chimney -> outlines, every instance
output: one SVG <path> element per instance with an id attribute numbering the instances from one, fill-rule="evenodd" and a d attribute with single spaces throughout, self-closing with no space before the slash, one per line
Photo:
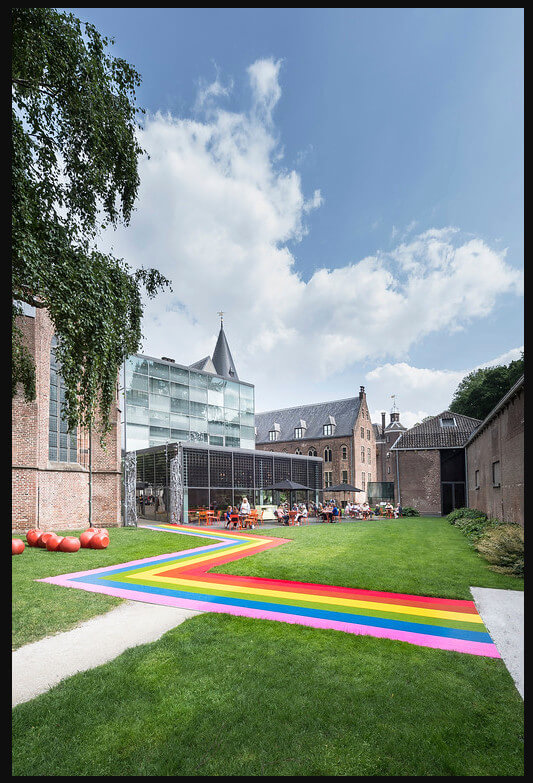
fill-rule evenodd
<path id="1" fill-rule="evenodd" d="M 382 431 L 381 434 L 384 435 L 384 433 L 386 425 L 386 414 L 385 412 L 381 412 L 381 416 L 382 422 L 381 427 Z"/>
<path id="2" fill-rule="evenodd" d="M 366 399 L 365 388 L 364 386 L 360 386 L 359 399 L 361 400 Z"/>

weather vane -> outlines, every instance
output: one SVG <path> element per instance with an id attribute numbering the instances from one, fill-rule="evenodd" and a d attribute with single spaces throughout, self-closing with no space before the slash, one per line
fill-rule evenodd
<path id="1" fill-rule="evenodd" d="M 391 399 L 393 399 L 393 408 L 391 412 L 395 412 L 397 411 L 396 404 L 396 396 L 394 393 L 392 396 L 391 394 Z"/>
<path id="2" fill-rule="evenodd" d="M 223 317 L 224 313 L 223 311 L 219 311 L 217 314 L 220 316 L 221 324 L 222 327 L 223 325 Z"/>

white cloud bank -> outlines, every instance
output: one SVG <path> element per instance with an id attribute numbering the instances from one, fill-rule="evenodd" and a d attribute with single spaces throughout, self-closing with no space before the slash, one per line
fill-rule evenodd
<path id="1" fill-rule="evenodd" d="M 435 331 L 454 331 L 490 313 L 499 295 L 522 292 L 522 275 L 507 263 L 504 254 L 476 238 L 462 239 L 457 227 L 434 228 L 402 242 L 391 252 L 381 252 L 336 268 L 322 267 L 305 282 L 298 272 L 288 243 L 300 240 L 307 232 L 306 220 L 323 202 L 318 188 L 310 197 L 304 196 L 299 173 L 282 167 L 282 151 L 274 129 L 273 112 L 281 96 L 280 77 L 281 60 L 265 59 L 253 63 L 247 70 L 252 99 L 248 111 L 230 112 L 217 106 L 217 97 L 227 96 L 233 83 L 224 86 L 218 75 L 213 85 L 201 85 L 195 110 L 205 109 L 202 120 L 158 114 L 147 118 L 140 142 L 151 156 L 140 163 L 141 183 L 136 211 L 129 226 L 108 237 L 109 244 L 134 267 L 153 265 L 173 281 L 173 294 L 166 293 L 147 305 L 143 324 L 144 352 L 189 364 L 212 352 L 218 331 L 217 311 L 224 310 L 226 330 L 240 377 L 256 384 L 258 409 L 293 404 L 304 377 L 308 398 L 313 399 L 312 385 L 361 361 L 404 360 L 412 344 Z M 384 380 L 387 368 L 405 366 L 398 364 L 376 368 Z M 274 379 L 283 374 L 283 385 Z"/>

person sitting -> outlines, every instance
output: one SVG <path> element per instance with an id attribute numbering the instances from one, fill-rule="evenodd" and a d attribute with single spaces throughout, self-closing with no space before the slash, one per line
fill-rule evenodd
<path id="1" fill-rule="evenodd" d="M 340 512 L 338 506 L 334 502 L 331 512 L 331 522 L 338 522 L 340 519 Z"/>
<path id="2" fill-rule="evenodd" d="M 369 517 L 371 512 L 367 501 L 365 501 L 362 508 L 362 514 L 364 519 L 370 518 Z"/>
<path id="3" fill-rule="evenodd" d="M 387 518 L 391 518 L 392 516 L 393 511 L 393 507 L 391 503 L 389 502 L 387 502 L 385 506 L 385 510 Z"/>
<path id="4" fill-rule="evenodd" d="M 289 513 L 281 503 L 275 513 L 279 521 L 285 525 L 289 525 Z"/>
<path id="5" fill-rule="evenodd" d="M 376 504 L 374 511 L 375 512 L 373 512 L 376 517 L 380 516 L 380 509 L 379 504 Z"/>
<path id="6" fill-rule="evenodd" d="M 228 528 L 230 523 L 230 517 L 233 512 L 234 514 L 233 506 L 229 505 L 224 515 L 226 521 L 225 528 Z"/>
<path id="7" fill-rule="evenodd" d="M 394 515 L 395 520 L 396 519 L 400 517 L 402 512 L 402 509 L 399 503 L 398 503 L 394 509 L 393 511 Z"/>
<path id="8" fill-rule="evenodd" d="M 302 504 L 298 512 L 296 519 L 297 523 L 300 524 L 302 523 L 302 520 L 306 520 L 308 516 L 308 512 L 306 507 L 305 504 Z"/>

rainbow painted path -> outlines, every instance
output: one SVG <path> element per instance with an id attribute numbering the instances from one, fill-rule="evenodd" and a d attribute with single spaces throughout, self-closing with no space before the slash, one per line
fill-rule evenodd
<path id="1" fill-rule="evenodd" d="M 155 524 L 142 526 L 152 530 L 203 537 L 209 541 L 206 546 L 103 568 L 42 579 L 38 581 L 112 595 L 122 598 L 191 609 L 273 620 L 403 641 L 417 645 L 497 658 L 501 657 L 472 601 L 418 596 L 264 578 L 208 573 L 208 569 L 288 543 L 288 539 L 275 538 L 185 526 Z"/>

